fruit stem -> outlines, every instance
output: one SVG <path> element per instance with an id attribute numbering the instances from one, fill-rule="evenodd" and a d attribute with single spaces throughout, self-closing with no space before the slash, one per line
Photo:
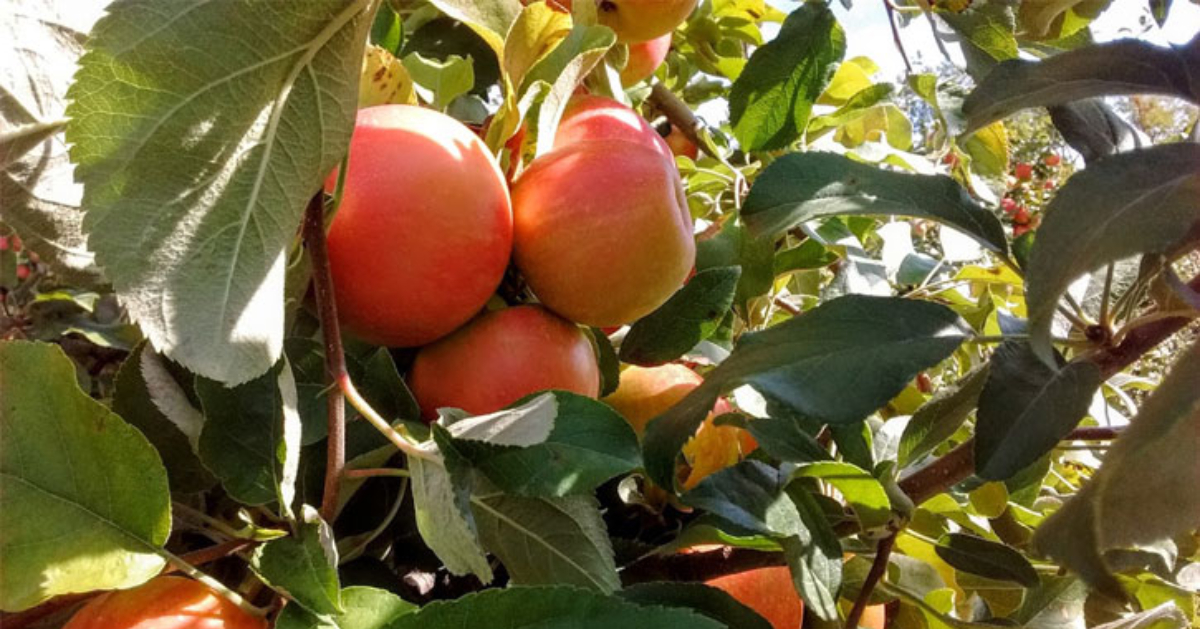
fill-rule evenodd
<path id="1" fill-rule="evenodd" d="M 417 444 L 416 440 L 411 437 L 403 427 L 394 427 L 377 412 L 370 405 L 358 392 L 347 374 L 343 373 L 337 380 L 337 384 L 347 401 L 369 422 L 407 456 L 420 458 L 441 463 L 440 458 L 435 453 L 423 450 Z"/>
<path id="2" fill-rule="evenodd" d="M 306 207 L 303 225 L 303 238 L 311 259 L 313 287 L 324 344 L 327 379 L 332 383 L 337 383 L 346 376 L 344 352 L 341 339 L 325 233 L 323 193 L 319 191 L 312 198 Z M 330 387 L 327 393 L 328 436 L 326 466 L 320 514 L 325 521 L 331 524 L 336 516 L 340 484 L 345 462 L 345 409 L 341 387 Z"/>
<path id="3" fill-rule="evenodd" d="M 894 546 L 898 531 L 878 541 L 876 552 L 871 568 L 848 615 L 844 627 L 848 629 L 856 629 L 869 602 L 872 592 L 882 579 L 886 572 L 890 555 Z"/>
<path id="4" fill-rule="evenodd" d="M 188 576 L 206 585 L 217 593 L 236 605 L 247 613 L 260 618 L 265 617 L 268 611 L 253 605 L 247 601 L 239 594 L 226 586 L 222 583 L 193 566 L 183 559 L 171 553 L 164 548 L 157 548 L 157 553 L 164 558 L 173 566 Z"/>
<path id="5" fill-rule="evenodd" d="M 345 478 L 356 478 L 354 479 L 377 477 L 398 477 L 407 478 L 411 476 L 408 470 L 395 468 L 362 468 L 360 469 L 354 469 L 346 470 L 344 474 Z"/>

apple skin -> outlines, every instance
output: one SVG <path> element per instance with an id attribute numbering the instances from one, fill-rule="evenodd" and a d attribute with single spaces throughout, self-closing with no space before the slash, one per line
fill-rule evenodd
<path id="1" fill-rule="evenodd" d="M 423 345 L 454 331 L 478 312 L 498 287 L 510 257 L 512 238 L 512 212 L 506 180 L 486 146 L 465 126 L 442 113 L 407 105 L 385 105 L 360 110 L 350 146 L 350 158 L 343 200 L 328 232 L 328 248 L 339 318 L 349 330 L 370 343 L 403 347 Z M 336 174 L 326 184 L 332 190 Z"/>
<path id="2" fill-rule="evenodd" d="M 265 620 L 250 615 L 200 582 L 176 576 L 161 576 L 133 589 L 107 592 L 93 599 L 73 616 L 63 629 L 266 629 L 268 625 Z"/>
<path id="3" fill-rule="evenodd" d="M 884 629 L 886 622 L 886 606 L 882 604 L 867 606 L 864 610 L 859 622 L 859 626 L 864 629 Z"/>
<path id="4" fill-rule="evenodd" d="M 697 158 L 699 154 L 699 148 L 677 127 L 672 125 L 670 131 L 665 140 L 672 153 L 676 156 L 685 156 L 693 160 Z"/>
<path id="5" fill-rule="evenodd" d="M 621 43 L 635 43 L 648 41 L 670 33 L 687 19 L 698 4 L 697 0 L 597 0 L 598 21 L 613 30 Z M 570 12 L 572 4 L 571 0 L 553 0 L 553 2 Z"/>
<path id="6" fill-rule="evenodd" d="M 555 135 L 554 149 L 561 148 L 584 141 L 611 140 L 623 140 L 645 145 L 653 149 L 674 165 L 674 157 L 668 144 L 649 124 L 641 115 L 629 107 L 609 98 L 592 95 L 579 95 L 570 99 Z"/>
<path id="7" fill-rule="evenodd" d="M 788 568 L 784 566 L 772 566 L 726 575 L 707 581 L 706 584 L 722 590 L 766 619 L 774 629 L 798 629 L 802 627 L 804 606 L 802 599 L 796 591 Z"/>
<path id="8" fill-rule="evenodd" d="M 616 140 L 579 141 L 551 152 L 535 160 L 513 185 L 514 229 L 514 261 L 543 305 L 567 318 L 596 328 L 629 324 L 657 309 L 681 286 L 695 263 L 695 247 L 692 221 L 677 170 L 659 152 L 639 143 Z"/>
<path id="9" fill-rule="evenodd" d="M 673 35 L 669 33 L 660 37 L 646 41 L 629 45 L 628 59 L 625 67 L 620 73 L 620 79 L 623 87 L 630 87 L 653 75 L 655 71 L 664 61 L 670 49 Z"/>
<path id="10" fill-rule="evenodd" d="M 682 365 L 668 364 L 650 368 L 630 366 L 621 371 L 618 389 L 602 400 L 620 413 L 630 424 L 640 437 L 650 421 L 672 407 L 703 382 L 702 376 Z"/>
<path id="11" fill-rule="evenodd" d="M 528 394 L 547 389 L 564 390 L 595 398 L 599 393 L 600 370 L 590 341 L 580 328 L 538 306 L 526 305 L 486 313 L 449 336 L 420 350 L 415 358 L 408 382 L 426 420 L 436 419 L 438 408 L 447 407 L 459 408 L 477 415 L 498 411 Z"/>

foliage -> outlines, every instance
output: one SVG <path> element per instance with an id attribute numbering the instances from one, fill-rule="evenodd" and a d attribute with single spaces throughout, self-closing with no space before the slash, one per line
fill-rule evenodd
<path id="1" fill-rule="evenodd" d="M 1088 25 L 1109 2 L 888 2 L 903 20 L 929 20 L 941 45 L 961 48 L 967 67 L 881 78 L 875 62 L 845 52 L 864 32 L 819 1 L 784 11 L 762 0 L 704 0 L 674 32 L 669 56 L 648 80 L 623 90 L 617 75 L 632 53 L 603 22 L 610 4 L 465 0 L 167 3 L 18 0 L 0 19 L 0 603 L 4 626 L 61 626 L 63 610 L 99 591 L 132 587 L 176 568 L 283 628 L 516 627 L 737 627 L 764 624 L 745 604 L 698 582 L 763 565 L 787 565 L 811 627 L 840 627 L 866 604 L 886 604 L 890 627 L 1198 627 L 1197 434 L 1200 429 L 1200 276 L 1200 159 L 1193 106 L 1200 100 L 1200 35 L 1173 49 L 1133 40 L 1095 44 Z M 405 380 L 415 349 L 381 348 L 337 335 L 320 237 L 342 194 L 326 177 L 344 161 L 358 107 L 411 103 L 448 113 L 477 132 L 510 182 L 552 147 L 568 101 L 580 88 L 627 104 L 665 134 L 674 128 L 700 151 L 674 158 L 696 234 L 696 274 L 656 311 L 618 330 L 589 329 L 606 394 L 618 388 L 621 365 L 684 364 L 704 377 L 659 411 L 641 436 L 611 406 L 576 392 L 533 392 L 494 414 L 419 407 Z M 489 308 L 536 300 L 512 266 Z M 709 124 L 692 113 L 702 107 L 728 109 L 729 121 Z"/>

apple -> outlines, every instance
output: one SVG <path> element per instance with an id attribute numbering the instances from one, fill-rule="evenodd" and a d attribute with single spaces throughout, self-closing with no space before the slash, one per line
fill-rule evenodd
<path id="1" fill-rule="evenodd" d="M 693 160 L 697 158 L 699 154 L 699 148 L 677 127 L 672 125 L 670 131 L 666 137 L 665 140 L 671 151 L 676 156 L 685 156 Z"/>
<path id="2" fill-rule="evenodd" d="M 868 605 L 864 610 L 859 622 L 859 627 L 866 629 L 884 629 L 886 622 L 886 607 L 884 604 Z"/>
<path id="3" fill-rule="evenodd" d="M 249 614 L 199 581 L 173 576 L 161 576 L 132 589 L 107 592 L 96 597 L 74 614 L 63 629 L 267 629 L 266 621 Z"/>
<path id="4" fill-rule="evenodd" d="M 350 147 L 344 197 L 328 232 L 328 248 L 339 318 L 351 332 L 372 343 L 406 347 L 426 344 L 450 333 L 474 316 L 494 293 L 507 267 L 512 245 L 512 209 L 505 178 L 487 147 L 465 126 L 445 114 L 409 105 L 386 105 L 360 109 Z M 326 184 L 332 191 L 336 174 Z"/>
<path id="5" fill-rule="evenodd" d="M 803 624 L 804 603 L 795 589 L 789 569 L 785 566 L 772 566 L 726 575 L 707 581 L 706 584 L 722 590 L 766 619 L 774 629 L 800 629 Z"/>
<path id="6" fill-rule="evenodd" d="M 695 249 L 692 220 L 677 169 L 661 153 L 638 142 L 608 139 L 581 141 L 556 149 L 532 162 L 512 187 L 514 222 L 513 259 L 535 294 L 546 307 L 573 321 L 595 327 L 621 326 L 637 320 L 661 306 L 682 284 L 695 263 Z"/>
<path id="7" fill-rule="evenodd" d="M 630 424 L 640 437 L 649 421 L 671 408 L 704 381 L 701 376 L 685 366 L 676 364 L 667 364 L 655 367 L 630 366 L 621 371 L 618 389 L 602 400 L 620 413 Z"/>
<path id="8" fill-rule="evenodd" d="M 630 87 L 650 77 L 665 59 L 670 49 L 672 41 L 672 34 L 668 33 L 662 36 L 644 42 L 629 44 L 628 49 L 628 57 L 625 67 L 620 73 L 620 79 L 623 87 Z"/>
<path id="9" fill-rule="evenodd" d="M 426 420 L 434 419 L 438 408 L 455 407 L 477 415 L 500 410 L 528 394 L 547 389 L 564 390 L 595 398 L 599 393 L 599 367 L 590 341 L 580 328 L 538 306 L 524 305 L 486 313 L 451 335 L 418 351 L 409 376 L 409 384 Z"/>
<path id="10" fill-rule="evenodd" d="M 627 141 L 642 144 L 653 149 L 663 156 L 674 166 L 674 158 L 670 146 L 650 125 L 641 115 L 629 107 L 609 98 L 592 95 L 579 95 L 570 99 L 555 135 L 554 148 L 558 149 L 580 142 L 610 139 Z"/>
<path id="11" fill-rule="evenodd" d="M 618 41 L 624 43 L 634 43 L 647 41 L 670 33 L 688 18 L 697 5 L 697 0 L 601 0 L 597 3 L 598 19 L 600 23 L 610 28 L 616 33 Z"/>

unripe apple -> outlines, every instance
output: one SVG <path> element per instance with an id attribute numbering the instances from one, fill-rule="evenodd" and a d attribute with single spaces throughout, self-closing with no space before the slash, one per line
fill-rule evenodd
<path id="1" fill-rule="evenodd" d="M 697 0 L 598 0 L 597 5 L 598 19 L 600 23 L 610 28 L 616 33 L 618 41 L 624 43 L 644 42 L 670 33 L 688 18 L 697 5 Z M 560 3 L 569 8 L 572 3 L 568 0 L 559 0 Z"/>
<path id="2" fill-rule="evenodd" d="M 754 569 L 709 580 L 705 584 L 722 590 L 766 619 L 774 629 L 801 629 L 803 622 L 804 604 L 794 586 L 789 569 L 785 566 L 774 566 Z"/>
<path id="3" fill-rule="evenodd" d="M 512 188 L 514 215 L 514 261 L 541 302 L 564 317 L 594 327 L 616 326 L 634 322 L 658 308 L 681 286 L 695 262 L 692 222 L 677 169 L 658 152 L 641 143 L 618 140 L 577 141 L 536 159 L 518 179 Z"/>
<path id="4" fill-rule="evenodd" d="M 559 149 L 582 141 L 613 140 L 623 140 L 641 144 L 653 149 L 674 165 L 673 154 L 668 144 L 649 124 L 641 115 L 629 107 L 609 98 L 592 95 L 581 95 L 570 98 L 555 136 L 554 148 Z"/>
<path id="5" fill-rule="evenodd" d="M 693 160 L 697 158 L 699 154 L 699 148 L 677 127 L 672 125 L 670 131 L 665 140 L 671 151 L 676 156 L 685 156 Z"/>
<path id="6" fill-rule="evenodd" d="M 701 376 L 685 366 L 676 364 L 668 364 L 649 368 L 630 366 L 621 371 L 618 389 L 602 400 L 620 413 L 630 424 L 640 437 L 649 421 L 671 408 L 704 381 Z"/>
<path id="7" fill-rule="evenodd" d="M 465 126 L 442 113 L 407 105 L 385 105 L 360 110 L 351 144 L 343 199 L 328 233 L 328 247 L 339 317 L 349 330 L 371 343 L 399 346 L 420 346 L 450 333 L 477 313 L 498 287 L 510 257 L 512 239 L 512 212 L 506 181 L 486 146 Z M 326 185 L 332 191 L 335 174 Z"/>
<path id="8" fill-rule="evenodd" d="M 190 579 L 173 576 L 161 576 L 133 589 L 107 592 L 93 599 L 76 613 L 62 629 L 266 629 L 267 623 L 263 619 L 252 616 L 202 583 Z"/>
<path id="9" fill-rule="evenodd" d="M 528 394 L 547 389 L 564 390 L 595 398 L 599 392 L 599 369 L 591 343 L 580 328 L 538 306 L 526 305 L 486 313 L 449 336 L 419 350 L 409 376 L 409 384 L 425 419 L 434 419 L 438 408 L 455 407 L 477 415 L 500 410 Z"/>
<path id="10" fill-rule="evenodd" d="M 620 73 L 620 79 L 623 87 L 629 87 L 651 76 L 664 61 L 671 47 L 672 37 L 671 32 L 659 37 L 644 42 L 629 44 L 628 49 L 628 58 L 625 66 Z"/>

